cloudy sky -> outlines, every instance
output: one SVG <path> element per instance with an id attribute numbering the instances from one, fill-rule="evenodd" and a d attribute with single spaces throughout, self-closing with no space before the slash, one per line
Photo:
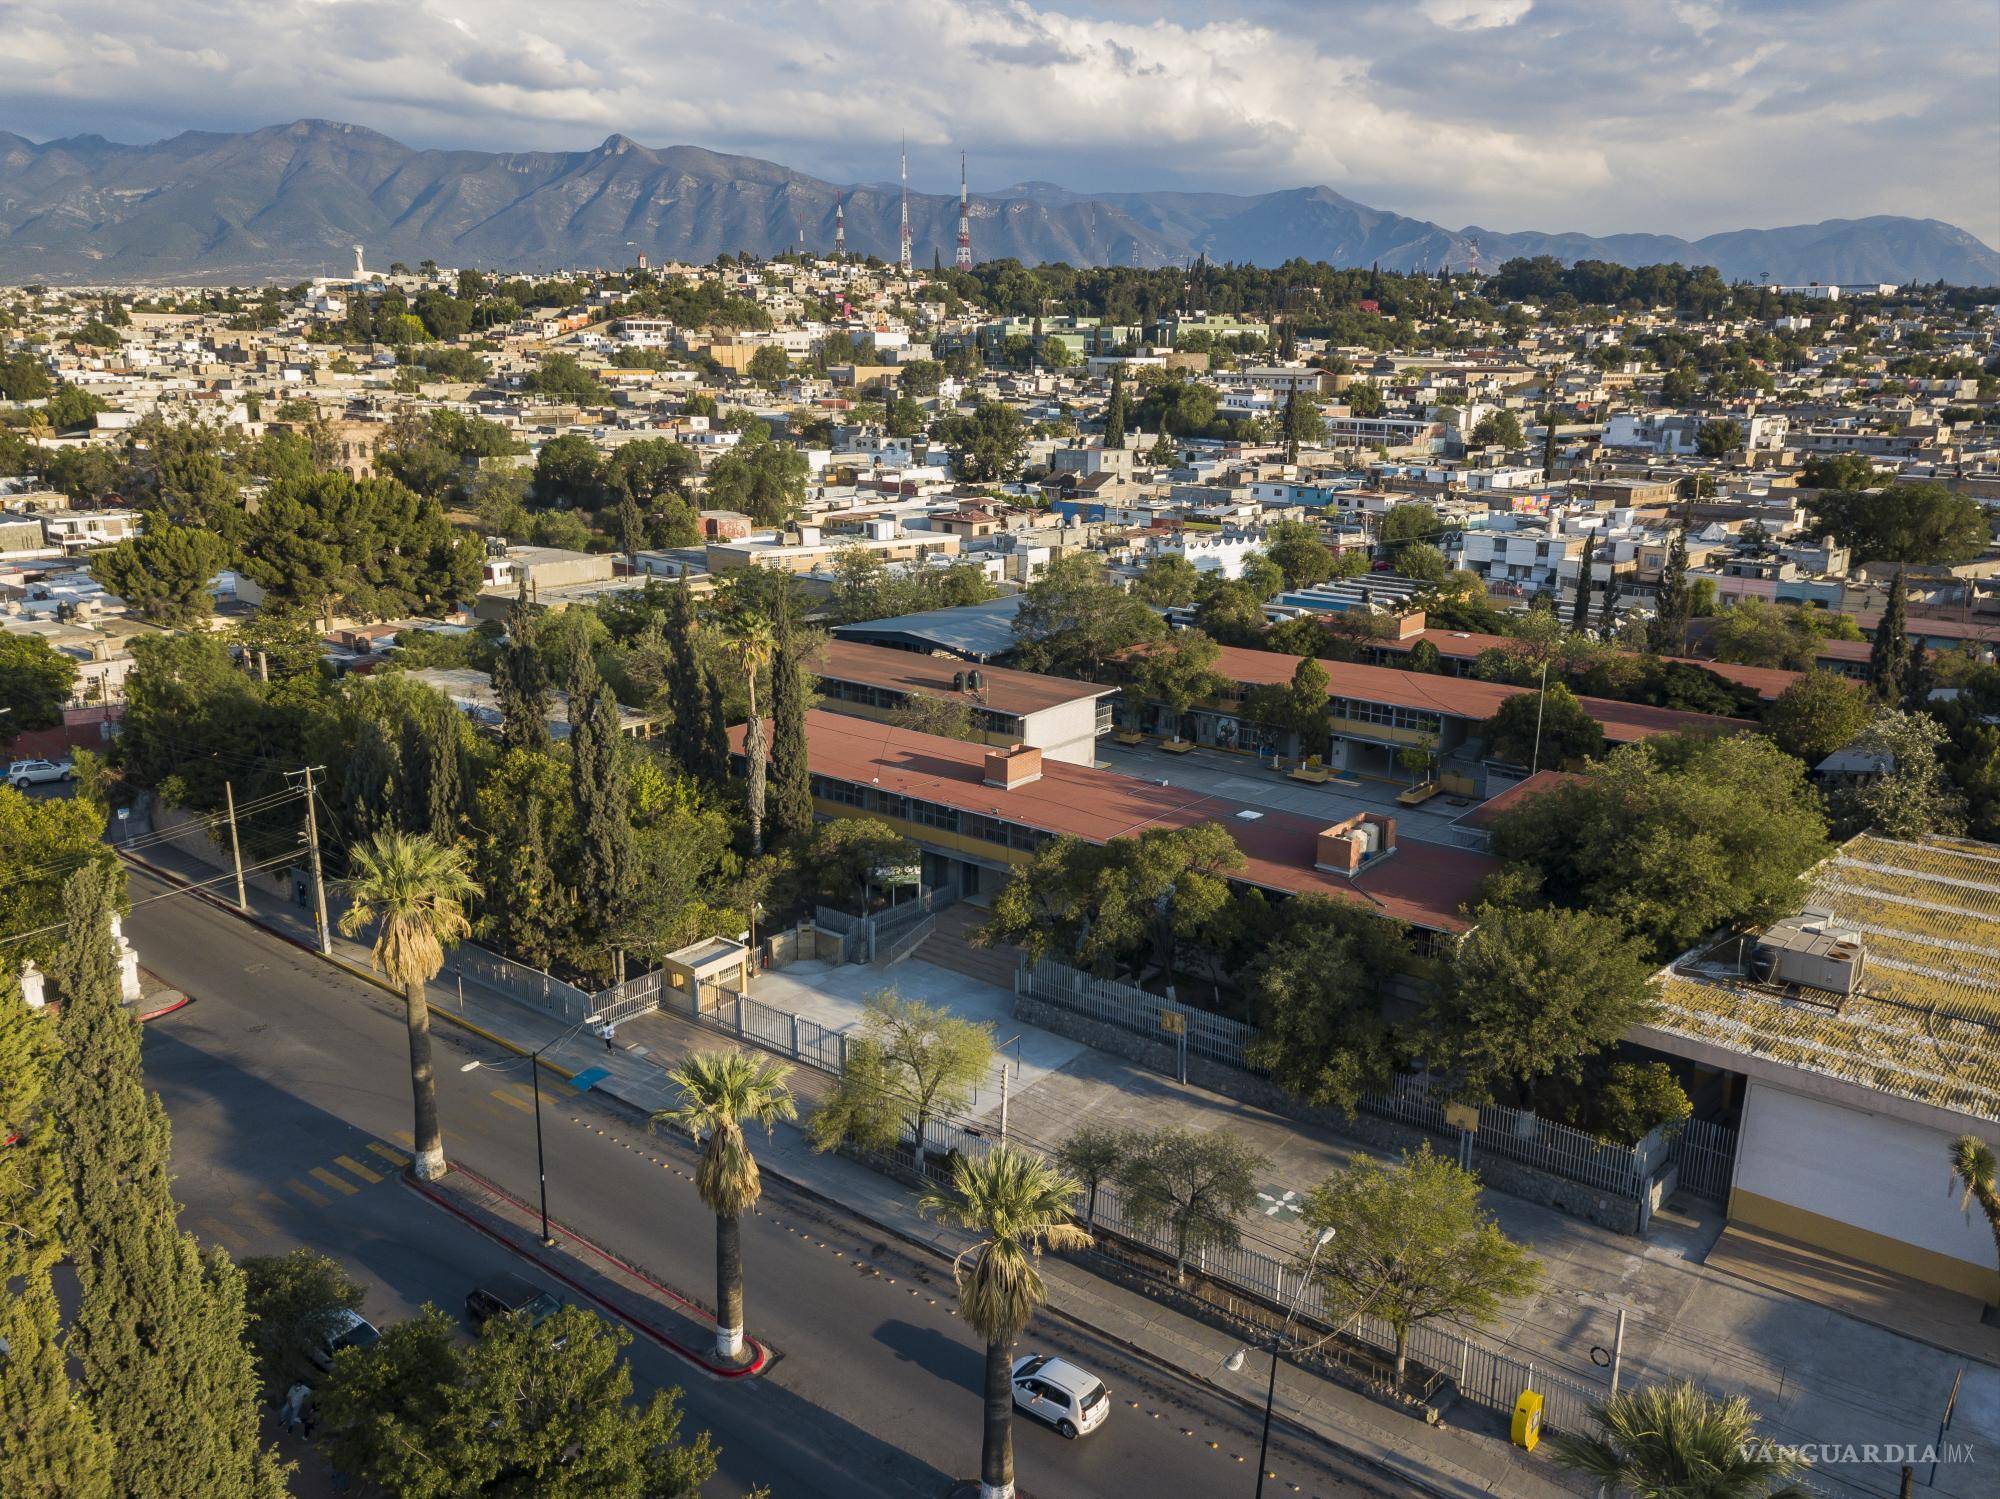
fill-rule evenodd
<path id="1" fill-rule="evenodd" d="M 619 130 L 649 145 L 690 144 L 758 155 L 841 182 L 893 179 L 897 136 L 908 131 L 915 186 L 954 188 L 958 149 L 970 152 L 975 189 L 1037 178 L 1088 191 L 1173 187 L 1245 192 L 1322 182 L 1368 204 L 1464 227 L 1690 234 L 1887 212 L 1942 218 L 2000 245 L 2000 5 L 1994 0 L 1116 0 L 757 0 L 727 5 L 678 0 L 65 0 L 59 5 L 0 0 L 0 127 L 40 140 L 87 131 L 134 142 L 192 129 L 239 130 L 311 115 L 370 125 L 415 146 L 584 148 Z"/>

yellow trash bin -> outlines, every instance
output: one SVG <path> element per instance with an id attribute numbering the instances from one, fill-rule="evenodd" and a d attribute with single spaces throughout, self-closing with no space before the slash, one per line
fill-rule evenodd
<path id="1" fill-rule="evenodd" d="M 1525 1451 L 1533 1451 L 1540 1440 L 1542 1418 L 1543 1396 L 1532 1390 L 1524 1390 L 1517 1401 L 1513 1413 L 1511 1427 L 1511 1441 Z"/>

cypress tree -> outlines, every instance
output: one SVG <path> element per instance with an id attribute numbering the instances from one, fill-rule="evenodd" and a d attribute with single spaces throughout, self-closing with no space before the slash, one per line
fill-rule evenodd
<path id="1" fill-rule="evenodd" d="M 675 760 L 690 774 L 709 775 L 705 767 L 706 701 L 702 671 L 696 649 L 694 612 L 685 576 L 668 596 L 663 631 L 667 651 L 666 694 L 672 718 L 669 745 Z"/>
<path id="2" fill-rule="evenodd" d="M 712 782 L 719 783 L 727 779 L 730 768 L 730 752 L 727 721 L 720 679 L 712 668 L 704 666 L 705 699 L 701 733 L 700 756 L 703 772 Z"/>
<path id="3" fill-rule="evenodd" d="M 1685 649 L 1685 637 L 1690 605 L 1686 580 L 1686 525 L 1684 520 L 1675 534 L 1665 563 L 1650 638 L 1651 651 L 1656 655 L 1679 654 Z"/>
<path id="4" fill-rule="evenodd" d="M 1112 383 L 1106 418 L 1103 445 L 1107 449 L 1122 448 L 1125 441 L 1128 416 L 1128 405 L 1123 383 L 1122 366 L 1113 366 Z"/>
<path id="5" fill-rule="evenodd" d="M 1589 622 L 1589 605 L 1596 538 L 1596 532 L 1586 532 L 1585 543 L 1580 562 L 1577 587 L 1572 609 L 1571 628 L 1577 631 L 1585 629 Z"/>
<path id="6" fill-rule="evenodd" d="M 1869 658 L 1868 681 L 1875 692 L 1886 701 L 1894 703 L 1906 694 L 1910 671 L 1910 650 L 1906 624 L 1905 571 L 1900 565 L 1894 576 L 1887 605 L 1875 631 Z"/>
<path id="7" fill-rule="evenodd" d="M 546 752 L 550 745 L 547 725 L 549 681 L 541 656 L 529 638 L 526 581 L 523 577 L 509 622 L 508 638 L 497 663 L 494 684 L 502 716 L 501 739 L 504 748 Z"/>
<path id="8" fill-rule="evenodd" d="M 569 686 L 570 739 L 572 789 L 578 811 L 579 855 L 575 888 L 584 918 L 600 930 L 616 927 L 633 858 L 629 790 L 620 756 L 621 747 L 615 699 L 586 653 L 579 652 Z"/>
<path id="9" fill-rule="evenodd" d="M 121 1004 L 109 925 L 116 903 L 113 871 L 95 864 L 72 874 L 62 897 L 67 931 L 56 969 L 64 1006 L 59 1030 L 66 1060 L 63 1087 L 52 1095 L 51 1115 L 74 1210 L 63 1238 L 82 1293 L 65 1350 L 78 1366 L 82 1391 L 110 1443 L 112 1491 L 136 1499 L 173 1499 L 190 1494 L 269 1499 L 284 1495 L 287 1466 L 259 1445 L 256 1377 L 245 1335 L 242 1275 L 219 1250 L 207 1256 L 176 1225 L 169 1173 L 170 1133 L 164 1107 L 141 1079 L 138 1022 Z"/>
<path id="10" fill-rule="evenodd" d="M 805 718 L 814 701 L 804 657 L 808 646 L 797 627 L 788 625 L 782 630 L 773 662 L 771 687 L 773 730 L 771 753 L 773 784 L 770 815 L 775 838 L 800 844 L 810 837 L 814 825 Z"/>
<path id="11" fill-rule="evenodd" d="M 1551 481 L 1555 453 L 1556 437 L 1556 424 L 1554 410 L 1544 411 L 1542 419 L 1545 427 L 1541 466 L 1544 483 Z"/>
<path id="12" fill-rule="evenodd" d="M 1298 458 L 1299 446 L 1297 420 L 1298 394 L 1295 386 L 1287 395 L 1282 417 L 1285 461 L 1289 464 L 1295 464 Z"/>
<path id="13" fill-rule="evenodd" d="M 1601 602 L 1597 619 L 1597 627 L 1602 637 L 1609 640 L 1617 629 L 1617 578 L 1614 571 L 1607 581 Z"/>

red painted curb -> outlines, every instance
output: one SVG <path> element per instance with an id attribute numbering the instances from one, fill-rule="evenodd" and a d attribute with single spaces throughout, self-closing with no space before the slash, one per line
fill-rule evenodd
<path id="1" fill-rule="evenodd" d="M 671 1351 L 715 1377 L 732 1380 L 746 1378 L 762 1372 L 770 1364 L 770 1351 L 757 1339 L 745 1336 L 745 1344 L 754 1351 L 751 1363 L 741 1366 L 724 1366 L 653 1327 L 618 1304 L 590 1290 L 556 1266 L 498 1234 L 428 1184 L 404 1174 L 405 1185 L 509 1251 L 526 1260 Z M 550 1228 L 574 1244 L 591 1251 L 713 1325 L 713 1318 L 681 1296 L 552 1221 Z M 463 1167 L 450 1168 L 518 1207 L 520 1201 Z"/>

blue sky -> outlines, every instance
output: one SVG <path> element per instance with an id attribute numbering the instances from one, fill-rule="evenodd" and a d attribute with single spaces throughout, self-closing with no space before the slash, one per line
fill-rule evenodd
<path id="1" fill-rule="evenodd" d="M 898 135 L 908 131 L 915 184 L 940 191 L 955 186 L 958 150 L 970 152 L 975 190 L 1035 178 L 1082 190 L 1173 188 L 1246 192 L 1321 182 L 1371 205 L 1460 226 L 1686 233 L 1892 212 L 1944 219 L 2000 243 L 2000 4 L 1988 0 L 1236 0 L 1235 4 L 1153 0 L 756 0 L 732 5 L 670 0 L 70 0 L 56 7 L 0 0 L 0 127 L 37 139 L 83 132 L 141 141 L 189 129 L 243 129 L 313 115 L 369 125 L 416 146 L 584 148 L 619 130 L 651 146 L 685 143 L 762 156 L 839 181 L 892 179 Z"/>

